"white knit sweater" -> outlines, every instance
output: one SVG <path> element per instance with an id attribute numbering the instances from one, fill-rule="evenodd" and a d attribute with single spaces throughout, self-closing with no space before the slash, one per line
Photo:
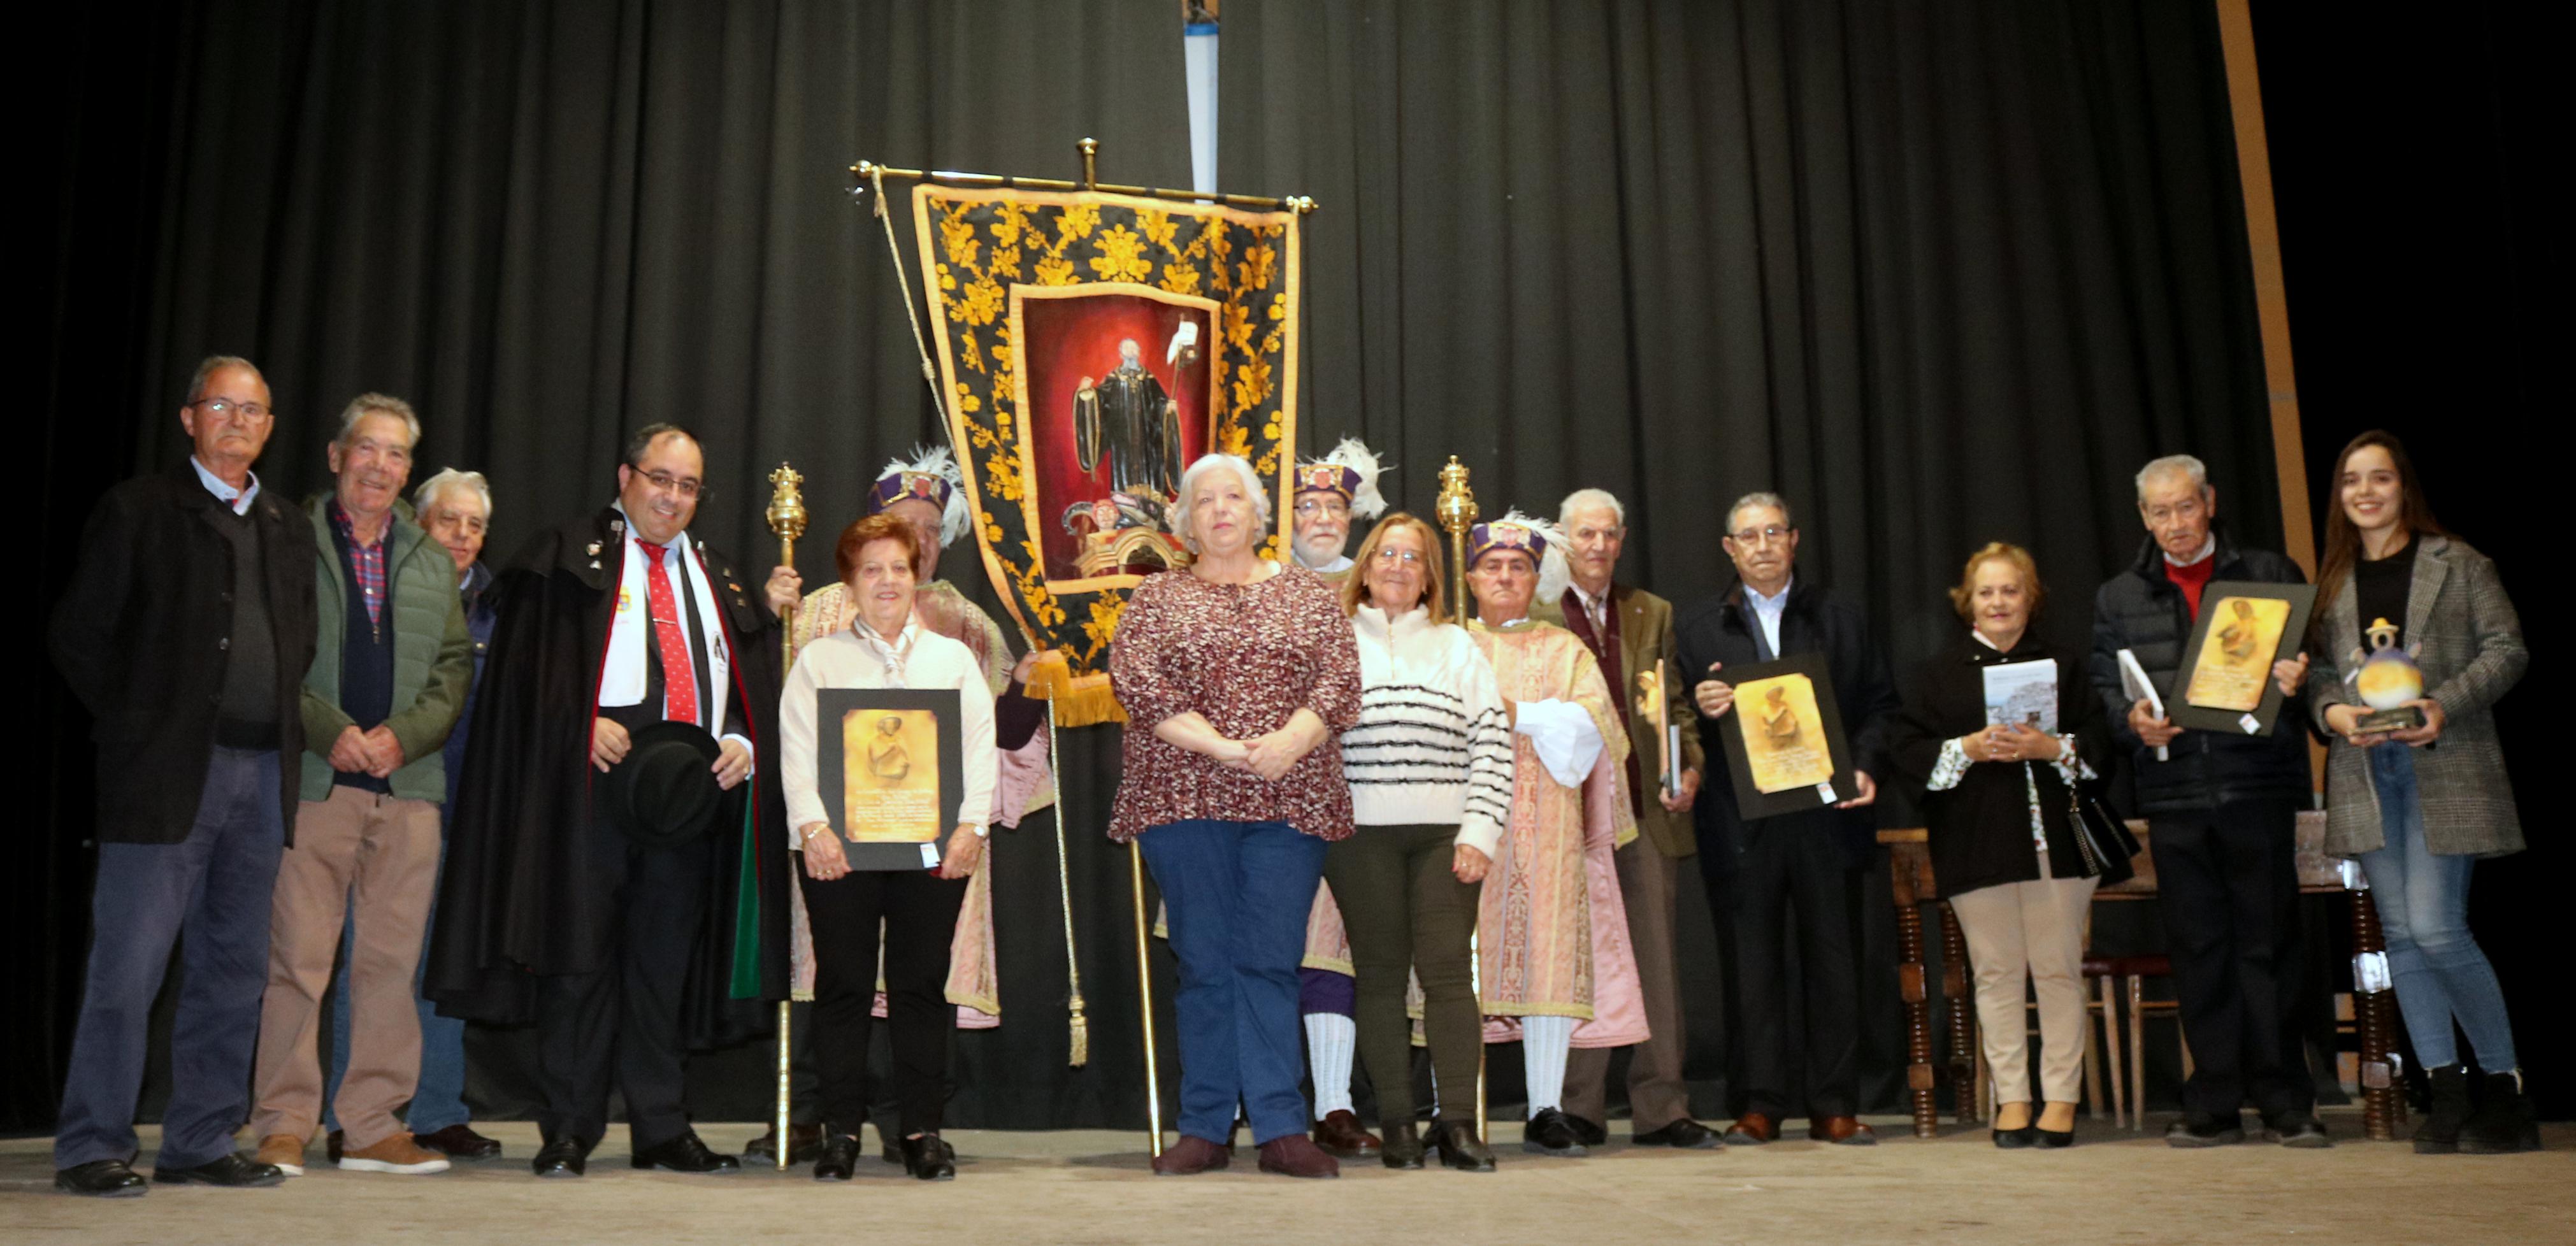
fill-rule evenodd
<path id="1" fill-rule="evenodd" d="M 1391 620 L 1376 606 L 1362 604 L 1353 620 L 1364 691 L 1359 723 L 1343 734 L 1340 743 L 1357 825 L 1459 825 L 1458 841 L 1493 856 L 1509 818 L 1513 787 L 1513 742 L 1493 670 L 1462 627 L 1431 624 L 1420 606 Z"/>

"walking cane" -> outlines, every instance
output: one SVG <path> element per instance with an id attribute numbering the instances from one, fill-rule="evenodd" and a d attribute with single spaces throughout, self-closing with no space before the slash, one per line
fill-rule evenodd
<path id="1" fill-rule="evenodd" d="M 806 528 L 807 517 L 799 489 L 803 477 L 784 461 L 769 477 L 775 488 L 766 519 L 780 541 L 780 565 L 793 567 L 793 544 Z M 777 1007 L 776 1097 L 774 1117 L 776 1166 L 781 1172 L 789 1168 L 792 1151 L 790 1133 L 792 1071 L 791 1000 L 782 998 Z M 794 633 L 797 608 L 792 602 L 782 613 L 782 659 L 791 668 L 796 654 Z"/>
<path id="2" fill-rule="evenodd" d="M 1468 532 L 1478 517 L 1478 508 L 1468 483 L 1469 470 L 1453 455 L 1439 473 L 1441 488 L 1436 501 L 1436 514 L 1450 538 L 1455 601 L 1462 618 L 1472 615 L 1466 587 L 1465 543 Z M 1470 950 L 1471 992 L 1478 1002 L 1477 1066 L 1474 1121 L 1479 1142 L 1487 1140 L 1487 1107 L 1486 1046 L 1482 1032 L 1480 921 L 1471 927 Z"/>

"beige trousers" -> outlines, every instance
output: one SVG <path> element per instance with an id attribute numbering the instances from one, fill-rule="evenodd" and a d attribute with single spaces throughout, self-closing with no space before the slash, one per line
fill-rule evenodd
<path id="1" fill-rule="evenodd" d="M 416 1090 L 421 1050 L 415 979 L 439 864 L 440 824 L 438 804 L 335 786 L 326 800 L 299 803 L 294 843 L 282 857 L 273 894 L 268 984 L 264 992 L 255 1078 L 254 1135 L 310 1138 L 319 1124 L 324 1077 L 317 1050 L 322 1000 L 332 977 L 344 920 L 355 924 L 349 976 L 351 1031 L 347 1068 L 333 1105 L 350 1151 L 374 1145 L 403 1128 L 394 1115 Z"/>
<path id="2" fill-rule="evenodd" d="M 1979 888 L 1950 898 L 1969 948 L 1983 1048 L 1998 1103 L 2031 1102 L 2024 981 L 2032 982 L 2041 1033 L 2041 1097 L 2045 1102 L 2079 1102 L 2088 1006 L 2080 967 L 2094 879 L 2053 879 L 2046 856 L 2040 855 L 2040 879 Z"/>

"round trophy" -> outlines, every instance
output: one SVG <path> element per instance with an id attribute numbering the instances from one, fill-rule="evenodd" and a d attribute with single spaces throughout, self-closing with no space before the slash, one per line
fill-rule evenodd
<path id="1" fill-rule="evenodd" d="M 2365 631 L 2371 650 L 2356 674 L 2355 689 L 2363 703 L 2374 712 L 2359 716 L 2356 733 L 2364 734 L 2420 727 L 2426 722 L 2421 708 L 2412 704 L 2423 697 L 2423 677 L 2418 664 L 2396 643 L 2398 629 L 2383 617 Z"/>

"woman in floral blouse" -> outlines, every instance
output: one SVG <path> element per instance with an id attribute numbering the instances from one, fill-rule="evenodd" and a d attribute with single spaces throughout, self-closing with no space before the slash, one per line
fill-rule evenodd
<path id="1" fill-rule="evenodd" d="M 1163 895 L 1179 971 L 1176 1018 L 1183 1069 L 1178 1142 L 1153 1163 L 1157 1174 L 1185 1175 L 1223 1166 L 1238 1099 L 1250 1116 L 1263 1170 L 1305 1177 L 1337 1176 L 1339 1167 L 1308 1138 L 1301 1075 L 1298 971 L 1327 843 L 1352 834 L 1352 807 L 1336 738 L 1357 720 L 1361 690 L 1355 639 L 1334 592 L 1311 572 L 1258 555 L 1271 521 L 1270 498 L 1249 462 L 1212 453 L 1187 469 L 1174 505 L 1176 534 L 1196 555 L 1188 570 L 1152 576 L 1132 592 L 1109 663 L 1116 695 L 1128 715 L 1122 780 L 1112 812 L 1111 838 L 1137 841 Z"/>

